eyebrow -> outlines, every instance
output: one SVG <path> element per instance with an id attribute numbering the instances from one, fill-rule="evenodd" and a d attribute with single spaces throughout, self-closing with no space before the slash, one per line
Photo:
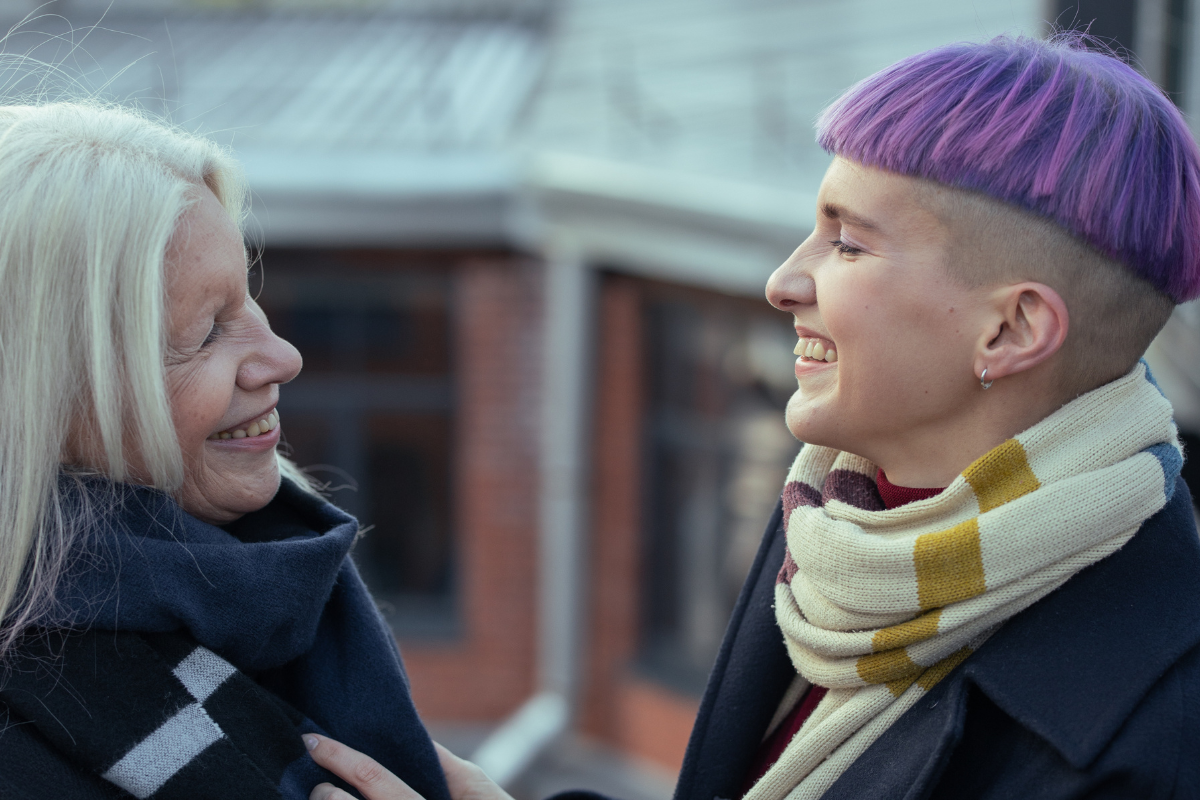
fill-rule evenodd
<path id="1" fill-rule="evenodd" d="M 825 203 L 821 205 L 821 213 L 828 218 L 840 220 L 844 221 L 854 226 L 868 230 L 879 230 L 879 225 L 864 217 L 855 214 L 838 205 L 831 203 Z"/>

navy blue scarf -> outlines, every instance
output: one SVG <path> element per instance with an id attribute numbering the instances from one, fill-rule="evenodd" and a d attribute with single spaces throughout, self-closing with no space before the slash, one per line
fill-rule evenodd
<path id="1" fill-rule="evenodd" d="M 294 706 L 328 735 L 373 757 L 428 800 L 451 800 L 431 741 L 417 715 L 396 644 L 348 555 L 359 528 L 354 518 L 285 481 L 270 505 L 222 528 L 197 520 L 160 492 L 136 487 L 117 487 L 118 502 L 103 515 L 77 567 L 71 571 L 59 594 L 67 626 L 97 630 L 154 633 L 183 631 Z M 110 483 L 88 493 L 98 500 L 112 497 Z"/>

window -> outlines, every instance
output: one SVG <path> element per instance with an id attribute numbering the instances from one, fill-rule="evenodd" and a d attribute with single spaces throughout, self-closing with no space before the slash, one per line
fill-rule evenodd
<path id="1" fill-rule="evenodd" d="M 382 610 L 401 634 L 453 631 L 453 559 L 450 480 L 452 390 L 449 323 L 450 271 L 433 266 L 412 265 L 402 254 L 302 251 L 267 251 L 262 258 L 266 276 L 260 300 L 275 330 L 298 348 L 306 361 L 300 377 L 281 389 L 280 409 L 285 443 L 295 461 L 331 488 L 331 500 L 355 515 L 370 532 L 355 545 L 354 557 Z"/>
<path id="2" fill-rule="evenodd" d="M 644 435 L 647 483 L 642 587 L 643 607 L 641 666 L 653 676 L 687 692 L 700 693 L 717 651 L 730 614 L 799 445 L 785 428 L 783 411 L 796 385 L 793 371 L 795 335 L 789 317 L 759 302 L 666 287 L 649 291 L 644 304 L 648 402 Z"/>
<path id="3" fill-rule="evenodd" d="M 1057 0 L 1052 5 L 1056 27 L 1085 30 L 1141 69 L 1162 87 L 1176 104 L 1183 102 L 1186 63 L 1190 30 L 1191 0 Z"/>
<path id="4" fill-rule="evenodd" d="M 1129 51 L 1134 47 L 1136 16 L 1136 0 L 1057 0 L 1055 24 L 1061 28 L 1084 30 L 1115 49 Z"/>

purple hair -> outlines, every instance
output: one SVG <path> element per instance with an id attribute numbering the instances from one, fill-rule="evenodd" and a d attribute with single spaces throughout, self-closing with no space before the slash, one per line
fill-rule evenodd
<path id="1" fill-rule="evenodd" d="M 1086 39 L 1070 32 L 1045 41 L 1002 36 L 986 43 L 956 43 L 909 57 L 855 85 L 829 107 L 817 121 L 818 141 L 825 150 L 863 164 L 984 194 L 1051 219 L 1104 254 L 1124 264 L 1179 303 L 1200 295 L 1200 152 L 1180 112 L 1154 84 L 1114 56 L 1085 49 Z"/>

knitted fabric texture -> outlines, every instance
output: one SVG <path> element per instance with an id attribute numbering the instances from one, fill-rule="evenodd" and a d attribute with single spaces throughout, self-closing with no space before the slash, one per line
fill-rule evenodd
<path id="1" fill-rule="evenodd" d="M 1183 461 L 1171 409 L 1141 362 L 1130 374 L 1084 395 L 976 460 L 938 496 L 885 511 L 875 486 L 876 466 L 861 457 L 819 446 L 804 446 L 792 467 L 783 494 L 787 550 L 775 590 L 776 617 L 793 664 L 805 679 L 830 689 L 769 771 L 746 793 L 746 800 L 817 799 L 888 727 L 985 641 L 1003 622 L 1062 585 L 1077 572 L 1115 552 L 1170 498 Z"/>
<path id="2" fill-rule="evenodd" d="M 209 649 L 180 632 L 160 634 L 93 632 L 43 632 L 21 648 L 6 668 L 0 695 L 2 706 L 18 714 L 19 724 L 31 724 L 74 764 L 142 800 L 187 800 L 198 797 L 227 797 L 251 800 L 308 797 L 313 786 L 331 778 L 309 758 L 298 732 L 323 730 Z"/>

